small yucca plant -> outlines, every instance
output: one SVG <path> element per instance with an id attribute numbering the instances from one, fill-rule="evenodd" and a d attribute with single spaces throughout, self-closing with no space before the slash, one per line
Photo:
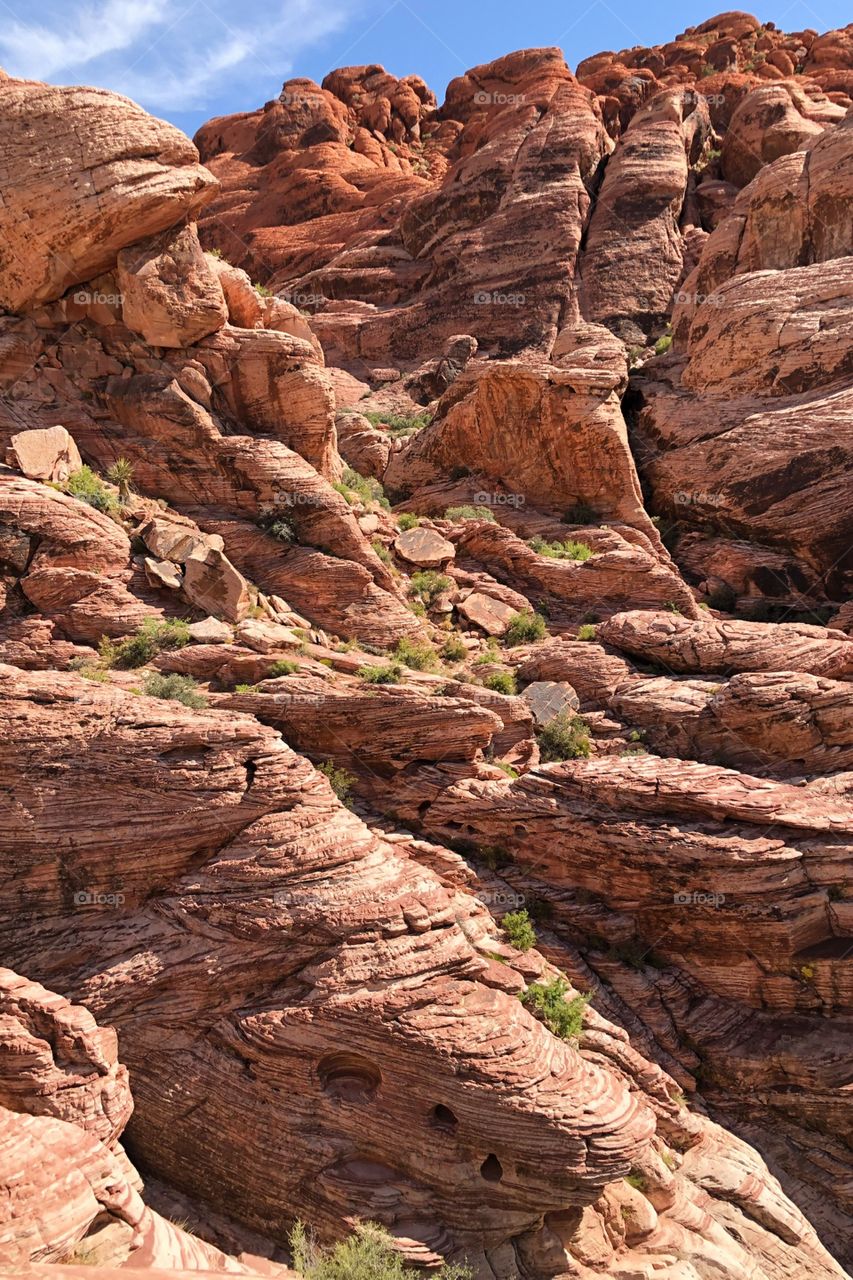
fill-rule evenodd
<path id="1" fill-rule="evenodd" d="M 120 502 L 126 503 L 130 495 L 134 471 L 133 465 L 126 457 L 119 457 L 107 471 L 107 478 L 118 487 Z"/>

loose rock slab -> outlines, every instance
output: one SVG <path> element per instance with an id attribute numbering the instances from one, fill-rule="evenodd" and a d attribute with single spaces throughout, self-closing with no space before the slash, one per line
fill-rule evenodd
<path id="1" fill-rule="evenodd" d="M 455 557 L 455 546 L 436 531 L 425 527 L 417 527 L 397 535 L 394 543 L 395 549 L 403 559 L 424 569 L 440 567 Z"/>
<path id="2" fill-rule="evenodd" d="M 537 725 L 541 727 L 549 723 L 564 711 L 577 711 L 580 705 L 578 695 L 568 682 L 537 681 L 527 686 L 521 695 L 530 707 Z"/>
<path id="3" fill-rule="evenodd" d="M 12 436 L 6 457 L 7 464 L 17 469 L 27 478 L 58 483 L 63 482 L 82 466 L 82 460 L 75 442 L 64 426 L 58 425 L 50 428 L 24 431 Z"/>

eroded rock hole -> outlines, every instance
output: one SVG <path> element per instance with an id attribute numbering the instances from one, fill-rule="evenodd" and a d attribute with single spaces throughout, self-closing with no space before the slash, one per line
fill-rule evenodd
<path id="1" fill-rule="evenodd" d="M 458 1126 L 458 1119 L 451 1109 L 443 1104 L 436 1104 L 431 1113 L 431 1121 L 434 1126 L 448 1132 L 454 1132 Z"/>
<path id="2" fill-rule="evenodd" d="M 376 1065 L 360 1055 L 341 1053 L 328 1055 L 322 1059 L 318 1065 L 318 1073 L 322 1089 L 332 1097 L 354 1102 L 368 1100 L 374 1096 L 382 1080 L 381 1073 Z"/>
<path id="3" fill-rule="evenodd" d="M 498 1158 L 493 1154 L 489 1154 L 480 1167 L 480 1173 L 485 1180 L 494 1183 L 500 1182 L 503 1176 L 503 1171 L 502 1166 Z"/>

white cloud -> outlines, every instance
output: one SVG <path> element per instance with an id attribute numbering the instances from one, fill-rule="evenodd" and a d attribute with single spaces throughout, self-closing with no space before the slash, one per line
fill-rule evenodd
<path id="1" fill-rule="evenodd" d="M 11 75 L 57 82 L 95 84 L 123 93 L 159 114 L 219 108 L 246 96 L 253 106 L 275 93 L 283 80 L 297 71 L 299 56 L 312 45 L 342 29 L 352 19 L 359 0 L 281 0 L 272 12 L 267 0 L 135 0 L 48 0 L 40 6 L 40 21 L 28 22 L 28 0 L 4 0 L 2 7 L 14 16 L 0 19 L 0 63 Z"/>

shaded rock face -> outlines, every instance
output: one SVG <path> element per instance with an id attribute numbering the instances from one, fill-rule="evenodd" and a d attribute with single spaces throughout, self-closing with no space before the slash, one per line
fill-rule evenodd
<path id="1" fill-rule="evenodd" d="M 851 1236 L 849 1116 L 853 657 L 844 555 L 849 554 L 851 31 L 786 33 L 729 12 L 660 47 L 597 55 L 570 73 L 559 49 L 520 50 L 457 77 L 440 108 L 422 80 L 366 65 L 289 83 L 262 111 L 210 122 L 193 145 L 116 95 L 0 80 L 5 247 L 0 254 L 0 702 L 0 1112 L 0 1263 L 34 1274 L 81 1258 L 101 1268 L 280 1274 L 296 1218 L 330 1244 L 365 1219 L 385 1225 L 405 1259 L 428 1270 L 466 1260 L 475 1279 L 840 1280 Z M 197 1236 L 160 1215 L 182 1204 Z M 757 604 L 781 620 L 742 616 Z"/>

